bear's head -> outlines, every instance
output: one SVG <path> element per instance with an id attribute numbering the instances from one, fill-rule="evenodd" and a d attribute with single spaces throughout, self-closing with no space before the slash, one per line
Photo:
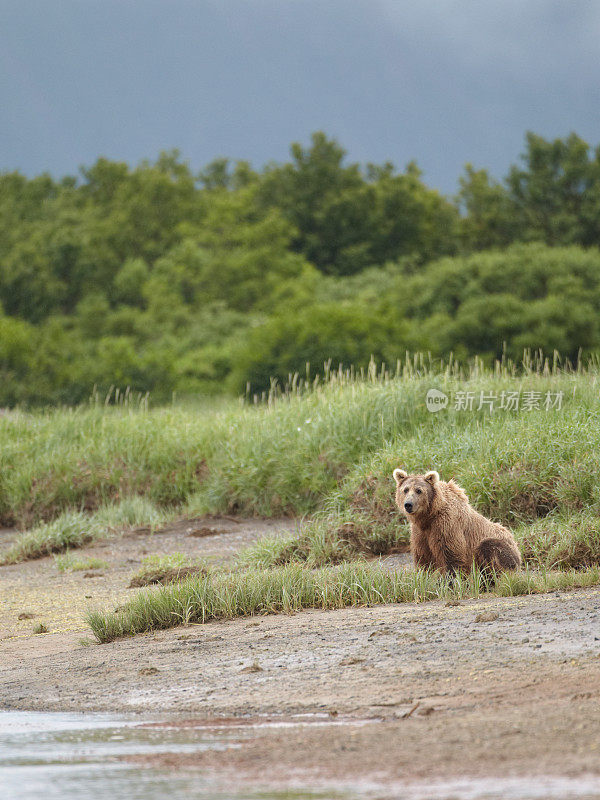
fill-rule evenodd
<path id="1" fill-rule="evenodd" d="M 433 506 L 436 494 L 435 486 L 440 480 L 439 474 L 435 471 L 430 471 L 423 475 L 410 475 L 397 467 L 393 472 L 393 476 L 396 482 L 396 502 L 400 511 L 409 519 L 416 519 L 427 515 Z"/>

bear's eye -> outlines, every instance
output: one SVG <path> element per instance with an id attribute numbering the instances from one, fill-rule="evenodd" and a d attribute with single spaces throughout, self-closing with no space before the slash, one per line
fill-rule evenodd
<path id="1" fill-rule="evenodd" d="M 417 495 L 421 495 L 422 494 L 422 490 L 420 489 L 416 489 L 416 493 Z"/>
<path id="2" fill-rule="evenodd" d="M 404 490 L 404 493 L 407 494 L 409 490 L 408 491 L 408 487 L 407 486 Z"/>

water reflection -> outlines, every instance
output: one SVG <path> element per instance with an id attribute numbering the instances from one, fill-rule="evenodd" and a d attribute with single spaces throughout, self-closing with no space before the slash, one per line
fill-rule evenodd
<path id="1" fill-rule="evenodd" d="M 262 791 L 258 788 L 224 792 L 199 770 L 183 771 L 160 769 L 126 762 L 122 756 L 167 753 L 189 753 L 238 747 L 266 727 L 281 730 L 293 725 L 337 725 L 349 723 L 315 718 L 293 721 L 272 721 L 249 725 L 228 723 L 208 728 L 193 724 L 171 725 L 169 720 L 149 719 L 136 716 L 93 713 L 87 714 L 0 711 L 0 800 L 106 800 L 188 800 L 325 800 L 391 800 L 396 797 L 411 800 L 554 800 L 600 798 L 600 779 L 596 774 L 574 778 L 556 776 L 498 778 L 493 776 L 395 785 L 349 780 L 344 787 L 319 790 Z"/>
<path id="2" fill-rule="evenodd" d="M 157 770 L 135 767 L 118 760 L 122 755 L 168 752 L 196 752 L 207 748 L 218 749 L 236 745 L 230 732 L 217 730 L 209 732 L 194 729 L 160 728 L 144 727 L 139 719 L 107 714 L 85 714 L 18 712 L 0 712 L 0 785 L 3 798 L 21 800 L 67 798 L 126 798 L 151 800 L 168 796 L 173 800 L 190 797 L 191 779 L 164 774 Z M 195 790 L 201 790 L 202 777 L 194 776 Z"/>

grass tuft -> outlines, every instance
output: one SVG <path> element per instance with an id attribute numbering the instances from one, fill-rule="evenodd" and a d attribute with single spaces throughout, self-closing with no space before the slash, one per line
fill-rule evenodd
<path id="1" fill-rule="evenodd" d="M 12 564 L 82 547 L 95 541 L 114 534 L 117 530 L 124 530 L 142 523 L 154 527 L 171 518 L 172 513 L 162 513 L 145 498 L 129 498 L 117 505 L 102 507 L 92 515 L 81 512 L 67 511 L 51 522 L 42 524 L 19 535 L 11 547 L 0 556 L 0 565 Z"/>
<path id="2" fill-rule="evenodd" d="M 51 522 L 43 524 L 19 536 L 12 546 L 3 554 L 1 564 L 11 564 L 26 560 L 37 558 L 75 548 L 81 547 L 97 538 L 106 531 L 97 520 L 81 512 L 66 512 L 57 519 Z"/>
<path id="3" fill-rule="evenodd" d="M 150 555 L 143 559 L 141 569 L 132 577 L 128 588 L 138 588 L 155 584 L 168 584 L 183 580 L 190 577 L 206 573 L 206 567 L 182 553 L 172 553 L 166 556 L 156 555 Z"/>
<path id="4" fill-rule="evenodd" d="M 33 627 L 32 632 L 34 634 L 42 634 L 47 633 L 49 632 L 49 628 L 43 623 L 38 623 Z"/>
<path id="5" fill-rule="evenodd" d="M 426 570 L 387 572 L 375 564 L 356 562 L 339 566 L 312 570 L 297 564 L 266 570 L 255 569 L 233 573 L 209 573 L 148 592 L 141 592 L 116 613 L 89 612 L 86 619 L 99 643 L 109 642 L 119 638 L 189 623 L 199 623 L 255 615 L 298 612 L 304 609 L 337 609 L 350 606 L 371 606 L 381 604 L 426 601 L 445 598 L 478 597 L 487 590 L 487 584 L 483 575 L 474 569 L 470 575 L 451 580 L 439 573 Z M 493 591 L 497 595 L 510 596 L 597 585 L 600 581 L 600 568 L 593 567 L 585 571 L 551 572 L 535 572 L 528 570 L 498 576 Z"/>
<path id="6" fill-rule="evenodd" d="M 85 571 L 90 570 L 105 569 L 109 567 L 108 563 L 100 559 L 91 557 L 84 559 L 78 559 L 69 552 L 62 555 L 55 556 L 55 563 L 59 572 L 72 571 Z"/>

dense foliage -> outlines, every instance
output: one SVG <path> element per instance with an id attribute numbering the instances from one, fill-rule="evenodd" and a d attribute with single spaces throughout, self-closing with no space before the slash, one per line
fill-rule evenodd
<path id="1" fill-rule="evenodd" d="M 393 363 L 408 350 L 428 350 L 434 355 L 518 356 L 524 347 L 559 349 L 566 358 L 600 348 L 600 252 L 600 147 L 594 151 L 576 135 L 550 142 L 529 133 L 521 166 L 513 166 L 502 184 L 468 165 L 454 202 L 425 186 L 414 163 L 400 173 L 390 164 L 365 166 L 346 163 L 344 150 L 334 141 L 317 132 L 308 147 L 293 144 L 290 161 L 255 171 L 246 163 L 217 159 L 196 176 L 175 152 L 134 168 L 101 158 L 78 177 L 55 180 L 46 174 L 29 180 L 19 173 L 0 174 L 0 404 L 74 402 L 86 399 L 95 387 L 104 395 L 112 386 L 150 393 L 159 402 L 176 393 L 260 391 L 298 371 L 322 372 L 324 362 L 365 365 L 371 357 Z"/>

